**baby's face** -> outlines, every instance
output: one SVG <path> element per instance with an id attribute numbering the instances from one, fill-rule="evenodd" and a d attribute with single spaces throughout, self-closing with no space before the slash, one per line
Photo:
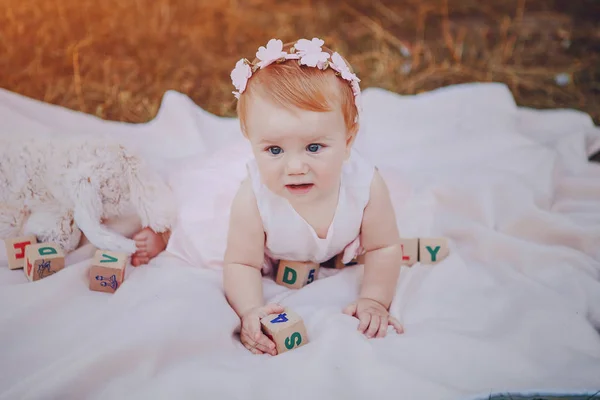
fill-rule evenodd
<path id="1" fill-rule="evenodd" d="M 331 195 L 337 195 L 339 186 L 342 166 L 344 161 L 350 153 L 351 138 L 348 134 L 341 109 L 328 112 L 315 112 L 298 109 L 288 110 L 255 97 L 249 107 L 246 123 L 246 132 L 254 153 L 264 184 L 273 192 L 284 197 L 294 203 L 324 199 Z"/>

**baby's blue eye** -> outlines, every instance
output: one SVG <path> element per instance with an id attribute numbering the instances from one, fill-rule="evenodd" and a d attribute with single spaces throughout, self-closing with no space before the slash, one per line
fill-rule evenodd
<path id="1" fill-rule="evenodd" d="M 282 151 L 282 149 L 278 146 L 272 146 L 267 149 L 271 154 L 275 155 L 279 155 Z"/>
<path id="2" fill-rule="evenodd" d="M 311 144 L 307 146 L 307 150 L 310 152 L 315 152 L 319 151 L 322 146 L 319 144 Z"/>

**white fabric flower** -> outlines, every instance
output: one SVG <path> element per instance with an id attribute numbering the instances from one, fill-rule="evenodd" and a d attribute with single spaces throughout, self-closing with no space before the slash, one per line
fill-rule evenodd
<path id="1" fill-rule="evenodd" d="M 248 80 L 251 77 L 252 73 L 251 67 L 248 65 L 244 59 L 240 59 L 236 64 L 230 75 L 232 82 L 234 86 L 238 91 L 233 93 L 239 100 L 239 95 L 245 91 Z"/>
<path id="2" fill-rule="evenodd" d="M 356 75 L 351 72 L 348 66 L 339 53 L 336 52 L 332 54 L 330 63 L 329 64 L 334 70 L 341 74 L 342 78 L 348 81 L 354 82 L 355 81 L 360 81 Z"/>
<path id="3" fill-rule="evenodd" d="M 330 56 L 327 52 L 323 52 L 321 47 L 324 43 L 324 41 L 314 37 L 311 41 L 304 39 L 298 40 L 294 46 L 300 57 L 300 64 L 312 67 L 317 67 L 320 69 L 325 69 L 326 63 Z"/>
<path id="4" fill-rule="evenodd" d="M 257 64 L 261 69 L 282 58 L 286 58 L 287 53 L 283 51 L 283 41 L 276 39 L 270 39 L 266 47 L 262 46 L 257 50 L 256 57 L 261 61 Z"/>

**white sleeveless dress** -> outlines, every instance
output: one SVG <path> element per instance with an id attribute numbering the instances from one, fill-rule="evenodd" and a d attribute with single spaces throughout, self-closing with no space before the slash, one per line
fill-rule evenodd
<path id="1" fill-rule="evenodd" d="M 362 251 L 359 238 L 364 210 L 369 200 L 371 183 L 376 168 L 353 149 L 350 156 L 343 165 L 338 203 L 333 220 L 324 239 L 320 239 L 312 227 L 292 206 L 286 199 L 270 191 L 263 183 L 255 160 L 248 162 L 247 166 L 266 236 L 265 251 L 265 261 L 262 273 L 269 274 L 277 260 L 306 261 L 322 263 L 343 252 L 343 261 L 348 262 Z"/>

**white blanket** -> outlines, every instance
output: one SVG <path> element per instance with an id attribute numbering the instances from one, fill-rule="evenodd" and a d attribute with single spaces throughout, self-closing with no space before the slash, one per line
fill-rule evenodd
<path id="1" fill-rule="evenodd" d="M 451 242 L 450 257 L 434 267 L 419 264 L 402 270 L 391 312 L 405 324 L 404 335 L 389 334 L 385 339 L 368 340 L 356 331 L 357 321 L 339 311 L 357 295 L 362 265 L 327 274 L 300 291 L 285 289 L 264 278 L 266 297 L 295 309 L 304 319 L 311 343 L 276 357 L 251 355 L 234 335 L 239 323 L 223 296 L 219 270 L 201 258 L 217 258 L 221 251 L 223 229 L 216 227 L 215 254 L 186 262 L 165 251 L 148 266 L 128 269 L 126 281 L 115 294 L 88 291 L 87 282 L 90 248 L 85 246 L 69 256 L 67 269 L 40 281 L 28 283 L 22 271 L 6 269 L 5 254 L 0 252 L 0 399 L 187 399 L 429 399 L 488 398 L 489 394 L 511 392 L 595 393 L 600 387 L 600 259 L 600 165 L 587 163 L 586 156 L 600 148 L 600 133 L 586 114 L 565 110 L 539 111 L 517 107 L 507 87 L 493 83 L 455 86 L 416 96 L 403 96 L 372 88 L 364 92 L 365 116 L 356 147 L 377 164 L 387 180 L 396 206 L 400 231 L 404 237 L 447 236 Z M 202 160 L 243 143 L 236 120 L 210 116 L 179 93 L 167 92 L 156 120 L 138 125 L 109 122 L 0 91 L 0 135 L 15 135 L 112 134 L 144 152 L 167 177 L 183 173 L 184 160 Z M 191 196 L 219 189 L 206 186 L 191 192 Z"/>

